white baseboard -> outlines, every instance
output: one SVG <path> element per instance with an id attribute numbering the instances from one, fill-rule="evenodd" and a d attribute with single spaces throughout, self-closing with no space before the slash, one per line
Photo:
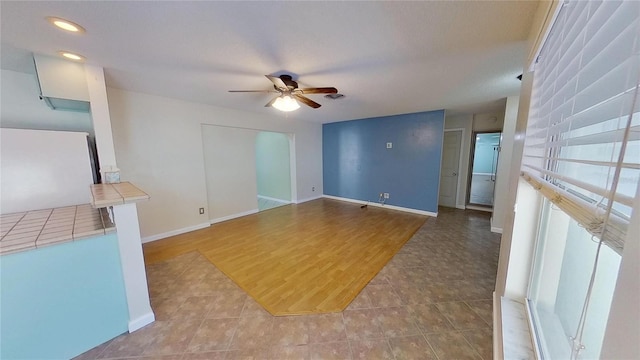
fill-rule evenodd
<path id="1" fill-rule="evenodd" d="M 466 208 L 466 206 L 464 205 L 457 205 L 457 203 L 455 207 L 458 209 L 465 210 Z"/>
<path id="2" fill-rule="evenodd" d="M 422 215 L 437 217 L 437 213 L 421 210 L 391 205 L 385 204 L 385 205 L 375 202 L 369 202 L 368 201 L 368 206 L 372 206 L 391 209 L 391 210 L 395 210 L 417 214 Z M 323 195 L 323 197 L 330 199 L 355 203 L 362 205 L 367 204 L 367 202 L 365 201 L 339 197 L 328 195 Z"/>
<path id="3" fill-rule="evenodd" d="M 490 219 L 491 232 L 496 233 L 502 234 L 503 230 L 501 227 L 498 227 L 494 226 L 494 218 L 492 215 Z"/>
<path id="4" fill-rule="evenodd" d="M 291 201 L 275 198 L 260 195 L 256 196 L 260 199 L 268 200 L 284 204 L 290 204 L 291 202 Z"/>
<path id="5" fill-rule="evenodd" d="M 487 207 L 478 206 L 472 205 L 466 205 L 466 209 L 481 211 L 488 212 L 493 212 L 493 208 Z"/>
<path id="6" fill-rule="evenodd" d="M 155 321 L 155 317 L 154 313 L 151 311 L 135 319 L 129 321 L 128 325 L 128 329 L 130 333 L 131 333 L 145 326 L 154 322 Z"/>
<path id="7" fill-rule="evenodd" d="M 205 223 L 183 228 L 162 233 L 145 237 L 141 239 L 142 243 L 146 243 L 181 234 L 201 229 L 211 226 L 209 222 Z"/>
<path id="8" fill-rule="evenodd" d="M 258 213 L 260 209 L 253 209 L 248 211 L 234 214 L 210 220 L 210 224 L 213 224 L 241 217 Z"/>
<path id="9" fill-rule="evenodd" d="M 315 200 L 319 199 L 323 197 L 323 195 L 319 195 L 319 196 L 312 197 L 298 200 L 293 203 L 298 204 L 300 204 L 306 202 Z"/>

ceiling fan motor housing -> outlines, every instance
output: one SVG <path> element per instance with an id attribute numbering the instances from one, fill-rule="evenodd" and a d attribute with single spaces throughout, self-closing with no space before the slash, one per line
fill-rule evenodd
<path id="1" fill-rule="evenodd" d="M 298 83 L 295 81 L 291 79 L 293 78 L 289 75 L 285 74 L 281 75 L 279 77 L 285 84 L 289 89 L 289 90 L 293 90 L 298 88 Z M 277 91 L 279 89 L 274 85 Z"/>

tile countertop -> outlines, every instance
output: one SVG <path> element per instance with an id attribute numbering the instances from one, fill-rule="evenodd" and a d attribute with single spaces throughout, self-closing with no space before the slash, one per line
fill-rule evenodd
<path id="1" fill-rule="evenodd" d="M 138 188 L 129 182 L 122 182 L 120 183 L 98 184 L 91 185 L 91 191 L 92 197 L 91 204 L 95 208 L 100 208 L 148 200 L 150 198 L 148 194 Z"/>
<path id="2" fill-rule="evenodd" d="M 89 204 L 81 205 L 0 215 L 0 255 L 8 254 L 81 239 L 99 235 L 103 235 L 116 231 L 115 226 L 109 217 L 107 209 L 95 209 Z"/>

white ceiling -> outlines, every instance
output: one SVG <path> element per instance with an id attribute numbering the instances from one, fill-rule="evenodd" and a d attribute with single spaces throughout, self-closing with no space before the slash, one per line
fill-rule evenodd
<path id="1" fill-rule="evenodd" d="M 328 122 L 441 109 L 459 113 L 485 112 L 504 102 L 497 100 L 519 93 L 520 82 L 515 77 L 521 74 L 527 51 L 526 42 L 538 1 L 318 2 L 189 2 L 183 1 L 169 2 L 99 1 L 61 2 L 1 1 L 1 68 L 19 71 L 30 71 L 30 52 L 55 55 L 60 49 L 76 52 L 87 57 L 87 62 L 105 67 L 107 86 L 254 112 L 274 114 L 277 110 L 264 107 L 272 95 L 227 93 L 232 89 L 269 89 L 271 84 L 263 75 L 289 73 L 304 87 L 334 86 L 346 96 L 339 100 L 328 100 L 319 95 L 308 96 L 324 106 L 316 110 L 305 107 L 287 116 L 305 121 Z M 62 17 L 82 25 L 87 31 L 82 35 L 69 34 L 56 29 L 45 20 L 46 16 Z"/>

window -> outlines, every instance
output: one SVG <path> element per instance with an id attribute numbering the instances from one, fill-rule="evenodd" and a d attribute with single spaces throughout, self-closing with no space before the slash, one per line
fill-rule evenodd
<path id="1" fill-rule="evenodd" d="M 580 325 L 581 314 L 590 284 L 590 280 L 596 255 L 598 251 L 598 241 L 577 222 L 546 199 L 543 207 L 543 218 L 540 235 L 536 247 L 536 255 L 529 293 L 529 298 L 536 331 L 542 347 L 542 352 L 548 359 L 571 359 L 572 340 Z M 579 353 L 581 359 L 598 359 L 620 264 L 620 255 L 608 246 L 603 246 L 600 251 L 589 307 L 584 321 L 585 329 L 581 342 L 585 347 Z"/>
<path id="2" fill-rule="evenodd" d="M 548 358 L 590 359 L 599 357 L 625 239 L 640 176 L 640 1 L 570 1 L 564 3 L 542 49 L 540 58 L 535 67 L 530 114 L 523 157 L 522 176 L 545 197 L 528 296 L 536 333 L 540 339 L 542 355 Z"/>

